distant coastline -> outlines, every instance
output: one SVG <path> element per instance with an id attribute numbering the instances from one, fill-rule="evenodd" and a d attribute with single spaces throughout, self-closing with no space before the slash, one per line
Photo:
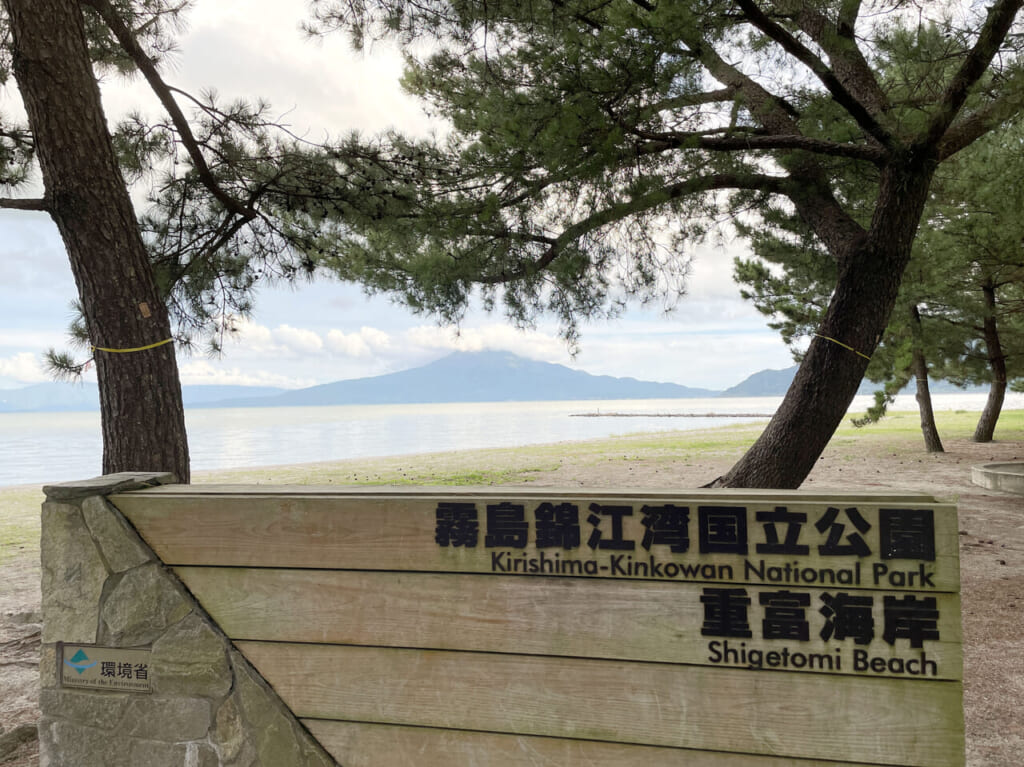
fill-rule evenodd
<path id="1" fill-rule="evenodd" d="M 527 359 L 507 352 L 456 352 L 426 365 L 381 376 L 337 381 L 297 390 L 227 385 L 207 386 L 182 386 L 185 411 L 199 409 L 301 407 L 325 406 L 619 400 L 665 400 L 782 397 L 794 378 L 797 366 L 781 370 L 761 370 L 726 390 L 714 390 L 677 384 L 598 375 L 560 365 Z M 0 415 L 10 413 L 98 411 L 99 394 L 95 383 L 49 383 L 0 391 Z M 941 382 L 933 385 L 933 393 L 964 393 Z M 858 394 L 870 394 L 879 386 L 865 381 Z M 727 417 L 710 413 L 701 417 Z"/>
<path id="2" fill-rule="evenodd" d="M 588 412 L 584 413 L 570 413 L 569 417 L 600 418 L 604 417 L 619 418 L 644 417 L 663 418 L 772 418 L 772 413 L 730 413 L 708 412 L 697 413 L 639 412 Z"/>

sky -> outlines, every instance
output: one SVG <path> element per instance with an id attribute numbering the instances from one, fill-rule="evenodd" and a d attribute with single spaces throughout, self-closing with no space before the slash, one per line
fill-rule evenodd
<path id="1" fill-rule="evenodd" d="M 792 366 L 791 353 L 732 282 L 732 258 L 745 253 L 741 242 L 697 247 L 685 295 L 672 312 L 631 305 L 619 319 L 583 325 L 579 354 L 572 358 L 553 320 L 523 332 L 510 326 L 501 315 L 472 310 L 459 329 L 439 326 L 433 317 L 415 315 L 383 296 L 368 298 L 359 286 L 329 280 L 261 290 L 253 312 L 217 358 L 198 353 L 178 356 L 182 380 L 185 385 L 218 384 L 265 385 L 292 388 L 394 372 L 428 363 L 454 351 L 505 350 L 533 359 L 563 364 L 595 374 L 629 377 L 714 389 L 726 389 L 758 371 Z M 343 35 L 310 41 L 299 29 L 306 7 L 305 0 L 198 0 L 164 77 L 172 84 L 192 92 L 214 89 L 222 97 L 263 97 L 295 133 L 314 139 L 356 130 L 370 134 L 389 128 L 422 134 L 431 128 L 418 103 L 400 90 L 401 58 L 395 50 L 379 43 L 367 52 L 353 53 Z M 76 292 L 59 234 L 46 214 L 0 210 L 0 388 L 15 388 L 48 380 L 40 359 L 47 348 L 67 349 L 66 330 Z M 102 84 L 108 118 L 153 103 L 143 83 L 111 79 Z M 11 84 L 0 89 L 0 114 L 15 114 L 21 109 Z"/>

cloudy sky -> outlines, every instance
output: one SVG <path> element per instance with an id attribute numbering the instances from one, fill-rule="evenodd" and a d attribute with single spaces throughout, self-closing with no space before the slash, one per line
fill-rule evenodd
<path id="1" fill-rule="evenodd" d="M 383 298 L 367 299 L 358 287 L 329 281 L 264 291 L 257 298 L 256 311 L 219 359 L 196 355 L 179 359 L 184 384 L 237 384 L 297 387 L 397 371 L 429 362 L 455 350 L 499 349 L 600 374 L 626 376 L 711 388 L 727 388 L 760 369 L 788 367 L 792 362 L 789 352 L 759 314 L 741 298 L 731 279 L 732 257 L 742 252 L 736 244 L 698 249 L 686 295 L 671 314 L 632 307 L 617 321 L 589 324 L 583 328 L 581 353 L 571 359 L 552 322 L 525 333 L 512 329 L 500 316 L 473 312 L 459 331 L 439 326 L 429 317 L 416 316 Z M 356 129 L 370 133 L 390 127 L 419 132 L 428 128 L 416 102 L 402 94 L 397 84 L 401 61 L 394 51 L 379 45 L 370 53 L 352 54 L 342 36 L 320 41 L 305 40 L 298 28 L 306 6 L 303 0 L 198 0 L 166 80 L 193 92 L 213 88 L 222 96 L 265 97 L 294 131 L 312 139 Z M 40 366 L 41 352 L 50 347 L 62 348 L 75 289 L 57 231 L 46 215 L 0 210 L 0 258 L 4 276 L 0 286 L 0 388 L 11 388 L 47 380 Z M 108 116 L 148 102 L 142 86 L 110 80 L 103 85 Z M 21 111 L 11 86 L 0 92 L 0 113 Z"/>

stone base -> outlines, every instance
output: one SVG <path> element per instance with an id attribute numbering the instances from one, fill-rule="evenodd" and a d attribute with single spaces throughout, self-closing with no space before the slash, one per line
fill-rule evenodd
<path id="1" fill-rule="evenodd" d="M 125 474 L 45 487 L 41 539 L 43 615 L 39 738 L 41 767 L 337 767 L 335 763 L 206 614 L 171 571 L 164 566 L 117 509 L 104 499 L 107 494 L 175 482 L 168 474 Z M 150 650 L 150 694 L 60 687 L 58 642 Z"/>
<path id="2" fill-rule="evenodd" d="M 1005 462 L 984 464 L 972 467 L 971 478 L 973 483 L 989 489 L 1016 494 L 1024 495 L 1024 462 Z"/>

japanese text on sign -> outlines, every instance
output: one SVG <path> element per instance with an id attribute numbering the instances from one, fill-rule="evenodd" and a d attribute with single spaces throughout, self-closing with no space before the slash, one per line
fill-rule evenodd
<path id="1" fill-rule="evenodd" d="M 438 548 L 468 553 L 479 549 L 483 567 L 494 573 L 678 580 L 706 584 L 699 591 L 702 623 L 688 628 L 707 639 L 707 662 L 751 668 L 811 668 L 816 670 L 938 676 L 937 662 L 927 656 L 927 643 L 941 641 L 939 604 L 928 592 L 935 590 L 936 535 L 934 509 L 837 505 L 755 507 L 740 505 L 665 503 L 630 504 L 616 503 L 441 501 L 436 506 L 434 540 Z M 822 652 L 794 649 L 814 640 Z M 895 595 L 869 592 L 899 588 Z M 770 590 L 748 586 L 784 586 Z M 777 642 L 799 643 L 780 647 Z"/>

